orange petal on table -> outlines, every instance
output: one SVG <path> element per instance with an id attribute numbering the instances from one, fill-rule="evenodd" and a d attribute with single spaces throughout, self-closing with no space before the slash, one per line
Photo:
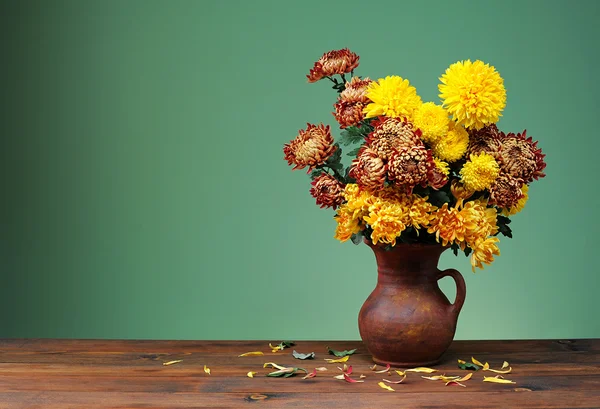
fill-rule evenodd
<path id="1" fill-rule="evenodd" d="M 350 356 L 346 356 L 338 359 L 324 359 L 329 363 L 342 363 L 347 362 Z"/>
<path id="2" fill-rule="evenodd" d="M 313 371 L 309 373 L 301 379 L 307 379 L 316 377 L 317 373 L 317 371 L 315 368 Z"/>
<path id="3" fill-rule="evenodd" d="M 268 368 L 266 367 L 270 366 L 276 369 L 281 370 L 287 368 L 283 366 L 281 366 L 272 362 L 268 362 L 263 365 L 263 368 Z"/>
<path id="4" fill-rule="evenodd" d="M 452 380 L 445 383 L 446 386 L 453 385 L 457 385 L 462 387 L 466 387 L 467 386 L 461 383 L 456 380 Z"/>
<path id="5" fill-rule="evenodd" d="M 254 351 L 250 352 L 244 353 L 240 355 L 238 355 L 238 357 L 255 356 L 263 356 L 264 354 L 263 352 L 259 351 Z"/>
<path id="6" fill-rule="evenodd" d="M 247 375 L 247 377 L 252 378 L 258 373 L 256 372 L 248 372 Z"/>
<path id="7" fill-rule="evenodd" d="M 379 382 L 378 385 L 382 388 L 392 392 L 395 391 L 394 389 L 387 385 L 383 382 Z"/>
<path id="8" fill-rule="evenodd" d="M 406 375 L 404 375 L 404 376 L 401 380 L 397 381 L 392 381 L 385 379 L 383 379 L 383 383 L 384 382 L 392 384 L 398 384 L 402 383 L 406 378 Z"/>
<path id="9" fill-rule="evenodd" d="M 208 374 L 209 375 L 211 375 L 211 371 L 210 368 L 208 368 L 205 364 L 204 367 L 204 372 Z"/>
<path id="10" fill-rule="evenodd" d="M 387 364 L 386 368 L 382 370 L 377 371 L 374 373 L 384 373 L 389 371 L 391 367 L 390 364 Z"/>
<path id="11" fill-rule="evenodd" d="M 495 376 L 497 377 L 484 377 L 483 381 L 486 382 L 496 383 L 505 384 L 515 384 L 517 383 L 506 379 L 504 379 L 499 375 Z"/>
<path id="12" fill-rule="evenodd" d="M 346 373 L 343 374 L 344 380 L 345 380 L 350 383 L 360 383 L 365 381 L 363 380 L 359 380 L 353 379 Z"/>
<path id="13" fill-rule="evenodd" d="M 414 368 L 405 370 L 405 372 L 428 373 L 438 372 L 437 371 L 437 370 L 429 368 L 423 367 L 416 367 L 418 368 Z"/>
<path id="14" fill-rule="evenodd" d="M 319 367 L 314 369 L 316 369 L 316 370 L 320 372 L 329 370 L 325 367 Z"/>
<path id="15" fill-rule="evenodd" d="M 173 361 L 164 362 L 163 365 L 164 366 L 168 366 L 182 362 L 184 360 L 171 360 Z"/>

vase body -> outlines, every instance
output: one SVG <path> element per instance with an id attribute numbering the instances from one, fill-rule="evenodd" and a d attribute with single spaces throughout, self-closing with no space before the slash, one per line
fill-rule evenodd
<path id="1" fill-rule="evenodd" d="M 376 287 L 362 306 L 359 315 L 359 329 L 361 337 L 376 363 L 402 367 L 410 367 L 432 365 L 438 362 L 453 340 L 459 313 L 464 302 L 466 291 L 464 280 L 459 272 L 452 269 L 440 271 L 437 267 L 440 256 L 447 248 L 440 245 L 424 244 L 399 244 L 387 251 L 380 247 L 367 242 L 375 253 L 378 270 L 378 279 Z M 451 303 L 439 287 L 438 281 L 445 276 L 450 276 L 456 281 L 457 293 L 455 302 Z"/>

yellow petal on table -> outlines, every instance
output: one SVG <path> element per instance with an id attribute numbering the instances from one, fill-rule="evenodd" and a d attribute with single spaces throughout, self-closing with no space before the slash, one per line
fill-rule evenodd
<path id="1" fill-rule="evenodd" d="M 238 357 L 255 356 L 263 356 L 264 354 L 263 352 L 259 351 L 254 351 L 250 352 L 244 353 L 240 355 L 238 355 Z"/>
<path id="2" fill-rule="evenodd" d="M 397 381 L 392 381 L 385 379 L 383 379 L 383 383 L 384 382 L 392 384 L 398 384 L 402 383 L 406 378 L 406 375 L 404 375 L 404 376 L 401 380 Z"/>
<path id="3" fill-rule="evenodd" d="M 370 370 L 375 371 L 377 369 L 377 365 L 376 364 L 372 366 L 371 365 Z"/>
<path id="4" fill-rule="evenodd" d="M 247 373 L 247 377 L 252 378 L 258 373 L 256 372 L 251 372 L 253 371 Z"/>
<path id="5" fill-rule="evenodd" d="M 400 376 L 405 376 L 405 372 L 399 370 L 395 370 L 396 373 Z"/>
<path id="6" fill-rule="evenodd" d="M 505 369 L 505 368 L 509 367 L 509 363 L 506 361 L 504 361 L 502 366 L 501 369 Z"/>
<path id="7" fill-rule="evenodd" d="M 387 385 L 383 382 L 379 382 L 378 385 L 382 388 L 392 392 L 395 391 L 394 389 Z"/>
<path id="8" fill-rule="evenodd" d="M 281 345 L 278 345 L 274 346 L 270 343 L 269 342 L 269 346 L 272 350 L 272 352 L 276 352 L 283 349 Z"/>
<path id="9" fill-rule="evenodd" d="M 482 370 L 485 371 L 490 369 L 489 364 L 487 361 L 483 366 Z"/>
<path id="10" fill-rule="evenodd" d="M 466 381 L 470 379 L 471 379 L 471 378 L 473 374 L 471 371 L 470 373 L 469 373 L 463 377 L 459 379 L 456 380 L 457 382 L 461 382 Z"/>
<path id="11" fill-rule="evenodd" d="M 511 381 L 507 379 L 503 379 L 502 377 L 497 376 L 495 377 L 484 377 L 483 381 L 486 382 L 496 383 L 505 384 L 516 384 L 516 382 Z"/>
<path id="12" fill-rule="evenodd" d="M 466 387 L 467 386 L 461 383 L 456 380 L 452 380 L 445 383 L 445 386 L 452 385 L 457 385 L 462 387 Z"/>
<path id="13" fill-rule="evenodd" d="M 211 371 L 210 368 L 208 368 L 205 364 L 204 367 L 204 372 L 208 374 L 209 375 L 211 375 Z"/>
<path id="14" fill-rule="evenodd" d="M 466 364 L 466 361 L 459 359 L 458 360 L 458 364 Z"/>
<path id="15" fill-rule="evenodd" d="M 165 362 L 162 364 L 165 366 L 167 366 L 179 363 L 183 361 L 184 360 L 175 360 L 171 361 Z"/>
<path id="16" fill-rule="evenodd" d="M 437 371 L 437 370 L 429 368 L 423 367 L 416 367 L 418 368 L 414 368 L 405 370 L 405 372 L 428 373 L 438 372 Z"/>
<path id="17" fill-rule="evenodd" d="M 329 363 L 343 363 L 348 361 L 349 357 L 350 356 L 346 356 L 338 359 L 324 359 Z"/>
<path id="18" fill-rule="evenodd" d="M 492 369 L 488 367 L 489 368 L 484 368 L 483 370 L 500 374 L 506 374 L 511 373 L 512 369 L 511 367 L 505 370 L 498 370 Z"/>
<path id="19" fill-rule="evenodd" d="M 266 367 L 270 366 L 276 369 L 281 370 L 286 368 L 286 367 L 278 365 L 275 363 L 272 362 L 268 362 L 263 365 L 263 368 L 268 368 Z"/>
<path id="20" fill-rule="evenodd" d="M 319 367 L 314 369 L 317 369 L 315 370 L 322 372 L 322 371 L 326 371 L 329 370 L 325 367 Z"/>
<path id="21" fill-rule="evenodd" d="M 422 378 L 429 380 L 438 381 L 436 380 L 441 380 L 445 382 L 454 381 L 452 380 L 457 380 L 461 377 L 457 376 L 451 376 L 439 375 L 435 375 L 437 376 L 425 377 L 427 376 L 422 376 Z"/>
<path id="22" fill-rule="evenodd" d="M 485 365 L 473 357 L 471 358 L 473 363 L 479 366 L 483 367 Z"/>

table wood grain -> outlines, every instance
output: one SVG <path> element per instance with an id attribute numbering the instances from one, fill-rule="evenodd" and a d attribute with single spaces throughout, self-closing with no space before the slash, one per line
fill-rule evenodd
<path id="1" fill-rule="evenodd" d="M 442 382 L 422 379 L 421 374 L 411 373 L 402 384 L 392 386 L 396 392 L 383 391 L 377 384 L 388 374 L 376 374 L 368 368 L 373 364 L 363 344 L 357 341 L 297 341 L 296 347 L 273 353 L 268 346 L 269 341 L 174 341 L 14 339 L 0 341 L 0 408 L 88 409 L 109 408 L 242 408 L 247 407 L 284 408 L 383 408 L 388 406 L 407 408 L 600 408 L 600 340 L 585 339 L 565 340 L 479 341 L 455 341 L 436 370 L 447 375 L 463 375 L 467 372 L 457 368 L 457 359 L 470 360 L 471 355 L 497 369 L 506 359 L 511 365 L 514 372 L 504 376 L 517 384 L 492 384 L 483 382 L 483 376 L 495 374 L 479 371 L 474 373 L 472 379 L 465 382 L 466 387 L 447 386 Z M 366 374 L 365 383 L 352 384 L 332 378 L 339 373 L 338 364 L 327 364 L 326 345 L 338 349 L 359 349 L 347 362 L 353 366 L 355 376 Z M 288 378 L 273 378 L 264 376 L 272 370 L 263 368 L 265 361 L 287 366 L 299 366 L 308 369 L 325 366 L 329 371 L 318 373 L 316 378 L 303 380 L 301 375 Z M 292 358 L 292 349 L 303 353 L 316 352 L 316 359 L 303 361 Z M 248 351 L 264 351 L 264 356 L 237 357 Z M 173 360 L 183 360 L 177 364 L 166 366 L 162 363 Z M 247 378 L 248 371 L 259 372 L 254 378 Z M 204 370 L 204 364 L 212 370 L 209 376 Z M 392 373 L 392 380 L 400 379 L 397 374 Z"/>

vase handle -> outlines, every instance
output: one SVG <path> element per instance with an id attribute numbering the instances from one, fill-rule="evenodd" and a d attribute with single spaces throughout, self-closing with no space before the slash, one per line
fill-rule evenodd
<path id="1" fill-rule="evenodd" d="M 447 276 L 451 276 L 454 280 L 457 286 L 456 297 L 454 303 L 450 305 L 450 309 L 457 319 L 464 302 L 466 295 L 466 285 L 463 277 L 460 272 L 455 269 L 446 269 L 448 270 L 441 271 L 438 277 L 438 280 Z"/>

